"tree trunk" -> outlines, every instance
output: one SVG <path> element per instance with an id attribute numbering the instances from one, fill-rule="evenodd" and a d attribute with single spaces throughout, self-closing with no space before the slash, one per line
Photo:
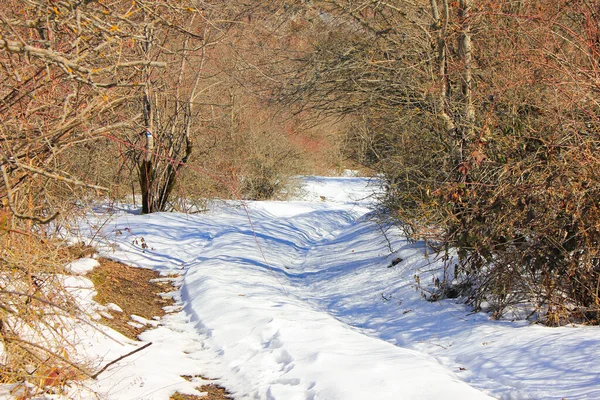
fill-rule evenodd
<path id="1" fill-rule="evenodd" d="M 139 165 L 139 174 L 140 186 L 142 197 L 142 214 L 153 213 L 154 209 L 152 202 L 152 185 L 154 178 L 153 163 L 152 163 L 154 148 L 154 140 L 152 127 L 153 123 L 153 114 L 151 98 L 151 84 L 150 80 L 149 67 L 144 67 L 144 73 L 145 83 L 142 104 L 143 111 L 145 132 L 143 133 L 145 141 L 142 160 Z M 143 50 L 145 58 L 148 58 L 152 41 L 153 31 L 152 26 L 145 26 L 145 41 L 143 44 Z"/>
<path id="2" fill-rule="evenodd" d="M 154 151 L 154 139 L 152 133 L 146 129 L 145 136 L 144 158 L 139 167 L 140 185 L 142 197 L 142 213 L 145 214 L 153 212 L 154 208 L 152 205 L 151 194 L 153 178 L 154 175 L 153 170 L 152 155 Z"/>
<path id="3" fill-rule="evenodd" d="M 139 180 L 142 196 L 142 213 L 150 213 L 167 210 L 169 198 L 175 187 L 179 171 L 187 162 L 193 150 L 193 144 L 191 136 L 194 108 L 193 102 L 200 79 L 199 71 L 195 77 L 191 89 L 184 88 L 186 73 L 189 62 L 186 56 L 182 56 L 179 62 L 178 73 L 176 79 L 170 83 L 174 91 L 168 94 L 152 91 L 157 79 L 164 84 L 164 80 L 151 76 L 149 67 L 144 70 L 144 90 L 142 98 L 142 104 L 144 120 L 144 133 L 145 139 L 143 153 L 137 161 L 139 172 Z M 155 31 L 150 23 L 145 30 L 146 37 L 142 47 L 147 59 L 155 58 L 154 52 L 161 54 L 162 50 L 157 45 L 155 49 L 151 49 Z M 188 37 L 184 41 L 181 51 L 183 55 L 189 54 Z M 201 64 L 204 59 L 204 50 L 201 50 Z M 169 105 L 169 100 L 174 104 L 172 109 Z M 182 96 L 188 90 L 190 95 Z M 194 22 L 192 17 L 190 25 Z"/>
<path id="4" fill-rule="evenodd" d="M 471 18 L 472 0 L 460 0 L 459 5 L 459 13 L 461 30 L 461 34 L 459 40 L 459 53 L 462 63 L 462 68 L 461 89 L 464 105 L 464 116 L 466 125 L 463 136 L 467 136 L 463 139 L 472 139 L 474 129 L 475 113 L 472 98 L 472 59 L 471 28 Z"/>
<path id="5" fill-rule="evenodd" d="M 447 30 L 449 18 L 449 8 L 447 0 L 443 0 L 443 15 L 440 16 L 437 0 L 430 0 L 432 15 L 434 20 L 433 27 L 437 32 L 438 73 L 439 85 L 437 100 L 440 116 L 444 122 L 444 128 L 446 132 L 450 134 L 454 133 L 455 127 L 454 123 L 449 115 L 447 111 L 448 106 L 450 91 L 448 80 L 448 66 L 446 42 L 447 36 Z"/>

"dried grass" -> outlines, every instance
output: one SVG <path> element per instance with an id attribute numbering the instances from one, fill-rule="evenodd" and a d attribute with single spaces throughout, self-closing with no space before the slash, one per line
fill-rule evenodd
<path id="1" fill-rule="evenodd" d="M 3 232 L 0 236 L 0 384 L 19 383 L 16 389 L 22 392 L 19 396 L 60 392 L 66 381 L 80 380 L 91 376 L 87 366 L 75 361 L 75 344 L 69 335 L 74 319 L 81 319 L 83 315 L 75 300 L 65 289 L 62 278 L 64 265 L 68 259 L 68 253 L 62 247 L 61 243 L 38 236 L 30 231 L 28 234 L 17 232 Z"/>

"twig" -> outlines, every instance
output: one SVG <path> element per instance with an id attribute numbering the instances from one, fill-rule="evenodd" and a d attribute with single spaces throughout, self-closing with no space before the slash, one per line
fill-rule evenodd
<path id="1" fill-rule="evenodd" d="M 13 215 L 20 219 L 30 220 L 38 223 L 42 225 L 49 223 L 53 220 L 58 216 L 58 212 L 49 217 L 45 219 L 42 219 L 34 216 L 22 214 L 18 212 L 12 203 L 13 194 L 12 189 L 10 185 L 8 176 L 6 172 L 5 166 L 3 163 L 0 167 L 7 192 L 7 204 L 9 208 Z M 21 233 L 16 231 L 14 232 Z"/>
<path id="2" fill-rule="evenodd" d="M 383 224 L 380 220 L 376 218 L 375 220 L 381 232 L 387 243 L 387 246 L 391 254 L 395 253 L 395 251 L 385 229 L 383 228 Z"/>
<path id="3" fill-rule="evenodd" d="M 102 373 L 110 366 L 120 361 L 125 358 L 130 356 L 138 352 L 143 350 L 153 344 L 154 343 L 150 342 L 145 345 L 130 352 L 112 361 L 107 364 L 99 371 L 91 376 L 92 379 L 95 379 Z"/>
<path id="4" fill-rule="evenodd" d="M 8 162 L 12 163 L 18 167 L 34 173 L 36 173 L 55 180 L 64 182 L 93 189 L 100 191 L 108 192 L 110 189 L 100 186 L 86 183 L 75 179 L 71 179 L 51 172 L 33 167 L 19 162 L 15 160 Z"/>

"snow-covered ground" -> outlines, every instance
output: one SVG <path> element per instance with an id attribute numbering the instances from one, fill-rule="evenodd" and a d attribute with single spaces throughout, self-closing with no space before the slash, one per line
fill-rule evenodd
<path id="1" fill-rule="evenodd" d="M 370 212 L 376 185 L 361 177 L 329 178 L 305 178 L 303 194 L 295 201 L 277 202 L 217 203 L 207 213 L 192 215 L 161 213 L 143 216 L 124 210 L 115 213 L 104 227 L 100 242 L 105 256 L 141 267 L 151 268 L 167 274 L 179 273 L 181 310 L 165 316 L 157 327 L 143 333 L 140 339 L 153 345 L 109 367 L 91 387 L 110 400 L 167 399 L 172 392 L 193 393 L 200 379 L 190 382 L 181 375 L 215 378 L 239 399 L 316 399 L 331 400 L 374 399 L 600 399 L 600 331 L 598 327 L 545 328 L 521 322 L 495 321 L 451 300 L 427 303 L 415 287 L 415 275 L 423 282 L 430 281 L 442 266 L 420 243 L 408 243 L 395 228 L 387 230 L 387 240 Z M 109 331 L 110 338 L 88 328 L 81 336 L 85 355 L 94 357 L 100 366 L 143 345 Z M 403 261 L 391 267 L 392 260 L 399 258 Z"/>

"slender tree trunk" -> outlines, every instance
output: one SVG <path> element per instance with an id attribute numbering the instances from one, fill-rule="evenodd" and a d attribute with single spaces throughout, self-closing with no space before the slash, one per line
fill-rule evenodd
<path id="1" fill-rule="evenodd" d="M 145 129 L 144 136 L 144 153 L 141 161 L 139 165 L 139 172 L 140 186 L 142 198 L 142 213 L 145 214 L 153 212 L 151 191 L 154 178 L 153 165 L 154 140 L 153 131 L 153 114 L 151 98 L 151 84 L 150 80 L 149 67 L 145 67 L 144 75 L 145 79 L 145 84 L 142 102 Z M 145 41 L 143 45 L 144 57 L 148 57 L 152 40 L 153 30 L 151 26 L 146 26 L 145 31 Z"/>
<path id="2" fill-rule="evenodd" d="M 151 131 L 147 130 L 146 129 L 145 136 L 144 158 L 140 165 L 140 182 L 142 198 L 142 214 L 150 213 L 154 211 L 154 207 L 152 206 L 151 189 L 154 175 L 153 171 L 152 156 L 154 149 L 154 139 Z"/>
<path id="3" fill-rule="evenodd" d="M 464 115 L 466 127 L 463 136 L 467 139 L 471 139 L 474 131 L 475 114 L 472 97 L 472 54 L 471 31 L 471 18 L 472 0 L 460 0 L 459 5 L 459 13 L 461 29 L 461 34 L 459 40 L 459 52 L 462 63 L 462 69 L 461 88 L 464 104 Z"/>
<path id="4" fill-rule="evenodd" d="M 460 32 L 458 39 L 458 46 L 459 68 L 461 68 L 460 78 L 461 102 L 462 114 L 460 118 L 459 130 L 457 128 L 457 139 L 460 152 L 460 158 L 458 161 L 458 182 L 465 183 L 468 179 L 467 175 L 470 168 L 469 152 L 470 146 L 474 139 L 474 132 L 475 114 L 472 97 L 472 55 L 471 32 L 471 16 L 472 0 L 459 0 L 458 6 L 459 6 L 458 12 Z M 468 238 L 471 225 L 468 219 L 468 213 L 461 202 L 456 202 L 454 209 L 455 215 L 457 216 L 462 228 L 462 232 L 459 236 L 459 245 L 468 245 Z"/>
<path id="5" fill-rule="evenodd" d="M 448 79 L 447 41 L 447 32 L 449 17 L 449 8 L 447 0 L 443 0 L 442 15 L 440 15 L 439 8 L 436 0 L 430 0 L 432 14 L 434 21 L 433 26 L 437 33 L 438 77 L 439 81 L 438 98 L 438 102 L 439 114 L 445 124 L 444 128 L 447 133 L 452 134 L 455 130 L 455 125 L 447 111 L 449 102 L 450 90 Z"/>

